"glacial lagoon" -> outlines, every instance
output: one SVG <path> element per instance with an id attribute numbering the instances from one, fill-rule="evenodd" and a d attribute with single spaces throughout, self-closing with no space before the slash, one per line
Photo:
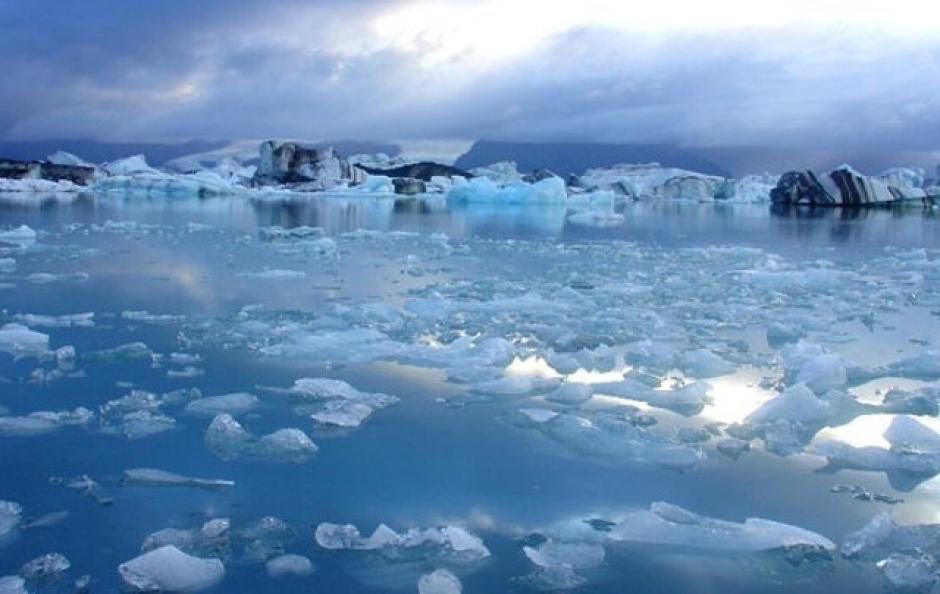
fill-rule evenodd
<path id="1" fill-rule="evenodd" d="M 0 501 L 0 577 L 26 573 L 28 592 L 118 592 L 131 572 L 144 582 L 160 578 L 128 562 L 164 545 L 220 565 L 198 566 L 208 592 L 416 592 L 454 592 L 458 579 L 464 592 L 883 592 L 888 574 L 922 575 L 936 570 L 917 555 L 940 552 L 940 531 L 922 526 L 940 522 L 940 422 L 940 218 L 936 209 L 772 210 L 768 206 L 641 202 L 624 205 L 616 217 L 573 216 L 562 206 L 449 205 L 441 199 L 402 199 L 322 194 L 288 199 L 150 199 L 88 194 L 67 199 L 0 196 Z M 46 564 L 23 565 L 53 552 Z"/>

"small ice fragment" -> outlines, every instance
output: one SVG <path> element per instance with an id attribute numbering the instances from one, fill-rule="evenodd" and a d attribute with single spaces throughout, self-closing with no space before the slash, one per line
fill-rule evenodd
<path id="1" fill-rule="evenodd" d="M 15 502 L 0 500 L 0 541 L 7 536 L 18 526 L 22 518 L 22 507 Z"/>
<path id="2" fill-rule="evenodd" d="M 259 402 L 257 397 L 248 393 L 231 393 L 222 395 L 204 397 L 189 402 L 184 409 L 185 413 L 192 416 L 207 417 L 214 417 L 221 414 L 237 415 L 247 413 L 256 407 Z"/>
<path id="3" fill-rule="evenodd" d="M 207 589 L 217 584 L 224 578 L 225 570 L 223 563 L 218 559 L 203 559 L 185 554 L 173 545 L 167 545 L 144 554 L 120 565 L 118 570 L 125 585 L 131 592 L 195 592 Z"/>
<path id="4" fill-rule="evenodd" d="M 314 570 L 313 564 L 308 558 L 300 555 L 292 554 L 286 554 L 267 561 L 265 566 L 267 574 L 271 577 L 275 578 L 290 577 L 288 576 L 304 577 L 310 575 Z"/>
<path id="5" fill-rule="evenodd" d="M 25 581 L 21 576 L 8 576 L 0 577 L 0 594 L 29 594 L 25 585 Z"/>
<path id="6" fill-rule="evenodd" d="M 71 564 L 65 556 L 59 553 L 49 553 L 28 562 L 21 567 L 20 574 L 26 579 L 32 581 L 38 581 L 50 578 L 66 571 L 71 567 Z"/>
<path id="7" fill-rule="evenodd" d="M 422 575 L 419 579 L 418 584 L 418 594 L 462 594 L 462 585 L 458 577 L 451 572 L 445 569 L 438 569 L 431 573 Z"/>
<path id="8" fill-rule="evenodd" d="M 209 479 L 185 476 L 157 469 L 144 468 L 125 469 L 124 474 L 124 482 L 144 486 L 167 487 L 190 487 L 208 490 L 227 490 L 234 486 L 234 481 L 219 479 Z"/>

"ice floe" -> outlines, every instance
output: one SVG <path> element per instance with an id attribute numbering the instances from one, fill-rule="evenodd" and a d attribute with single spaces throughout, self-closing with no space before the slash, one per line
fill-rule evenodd
<path id="1" fill-rule="evenodd" d="M 241 458 L 253 458 L 265 461 L 301 464 L 310 460 L 319 449 L 302 430 L 294 428 L 280 429 L 272 433 L 259 437 L 254 436 L 246 430 L 229 414 L 220 414 L 214 418 L 205 432 L 204 439 L 208 449 L 223 460 L 235 460 Z"/>

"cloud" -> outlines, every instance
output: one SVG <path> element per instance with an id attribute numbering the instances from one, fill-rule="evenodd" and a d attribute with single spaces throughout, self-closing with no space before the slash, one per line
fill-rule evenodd
<path id="1" fill-rule="evenodd" d="M 772 3 L 759 9 L 738 0 L 718 0 L 702 13 L 701 4 L 664 0 L 652 8 L 625 10 L 632 4 L 585 0 L 556 9 L 524 0 L 435 3 L 365 1 L 265 3 L 245 0 L 165 1 L 159 2 L 13 0 L 0 6 L 0 48 L 7 60 L 4 97 L 0 97 L 0 134 L 14 139 L 78 137 L 131 140 L 289 136 L 311 138 L 482 138 L 516 140 L 589 140 L 623 142 L 671 142 L 689 145 L 852 146 L 875 144 L 911 149 L 935 148 L 940 134 L 940 99 L 929 90 L 940 87 L 940 37 L 902 1 L 886 14 L 882 3 L 860 2 L 850 14 L 829 0 L 813 0 L 813 12 L 788 3 Z"/>

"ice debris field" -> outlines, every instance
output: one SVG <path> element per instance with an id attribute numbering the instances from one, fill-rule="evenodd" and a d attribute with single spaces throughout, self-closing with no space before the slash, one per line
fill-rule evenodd
<path id="1" fill-rule="evenodd" d="M 879 592 L 930 592 L 940 575 L 940 224 L 929 212 L 802 217 L 770 214 L 766 207 L 636 205 L 617 212 L 521 205 L 510 185 L 497 209 L 458 183 L 448 199 L 329 195 L 301 200 L 146 199 L 101 193 L 68 201 L 0 198 L 0 594 L 79 592 L 422 592 Z"/>

